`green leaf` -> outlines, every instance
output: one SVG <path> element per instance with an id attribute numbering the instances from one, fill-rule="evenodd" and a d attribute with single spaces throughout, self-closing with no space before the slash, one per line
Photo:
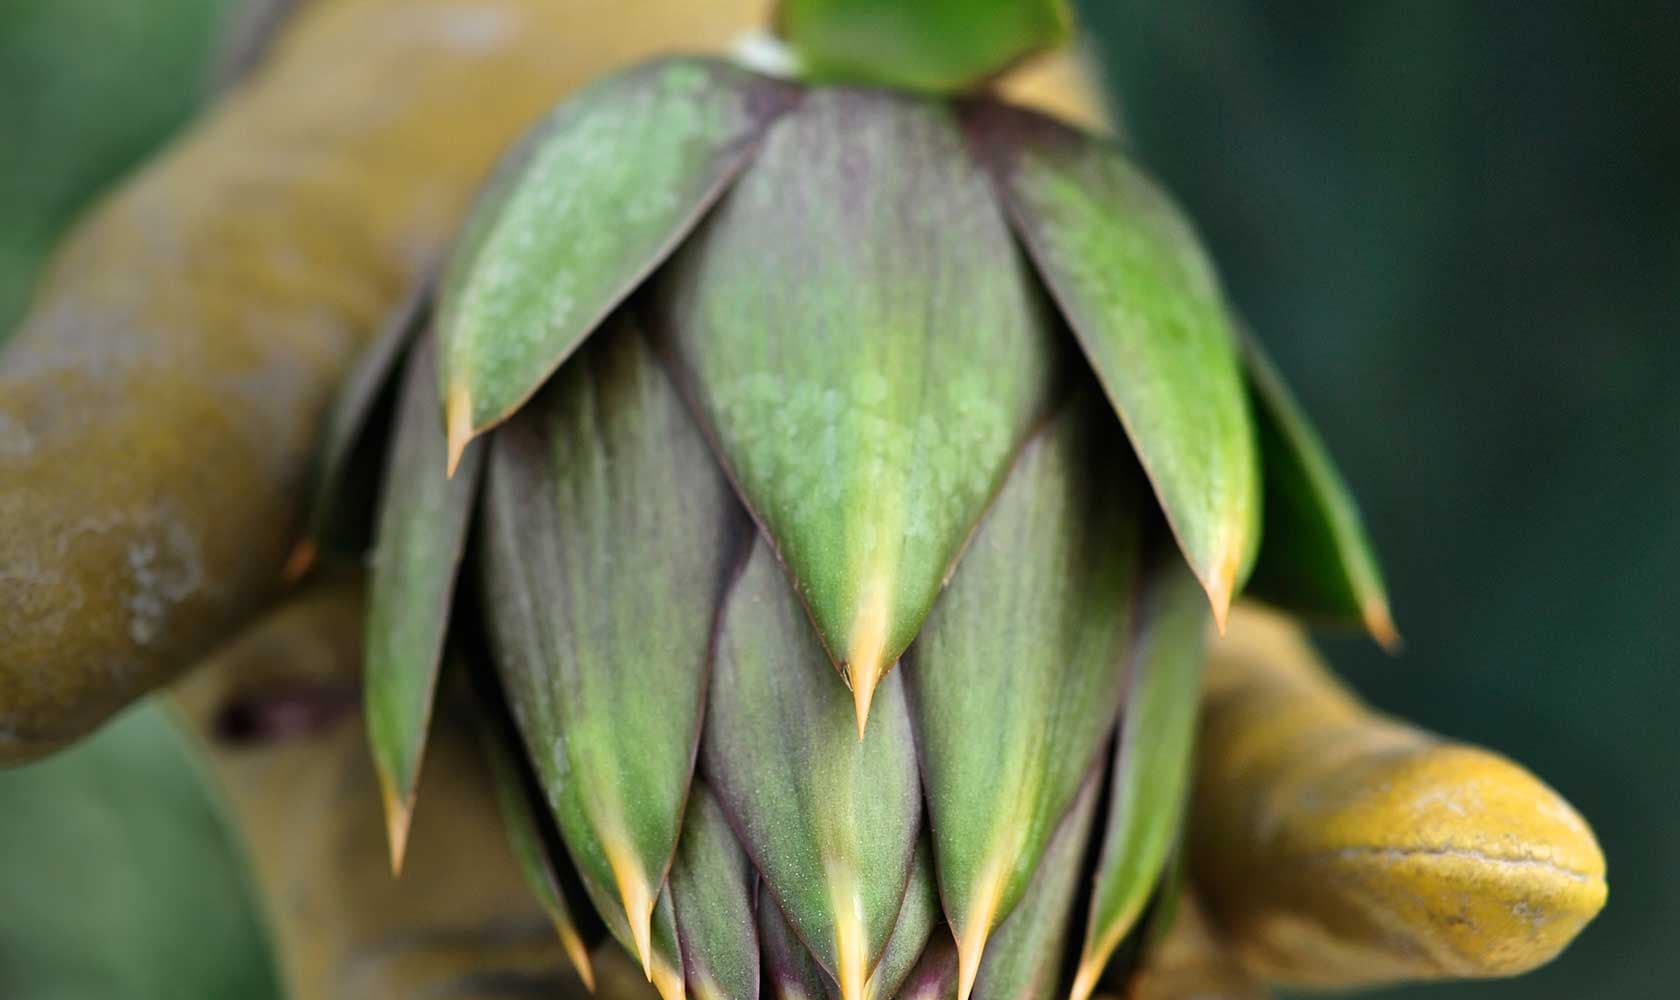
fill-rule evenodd
<path id="1" fill-rule="evenodd" d="M 1248 375 L 1264 471 L 1265 492 L 1263 540 L 1248 593 L 1297 614 L 1362 624 L 1377 641 L 1391 650 L 1399 645 L 1381 572 L 1355 500 L 1320 439 L 1281 376 L 1253 336 L 1244 337 Z"/>
<path id="2" fill-rule="evenodd" d="M 365 651 L 365 708 L 369 738 L 385 801 L 393 868 L 400 871 L 457 577 L 476 496 L 483 449 L 473 449 L 453 479 L 445 477 L 443 429 L 438 420 L 434 342 L 429 336 L 419 344 L 406 372 L 397 414 L 398 424 L 385 475 L 371 572 Z"/>
<path id="3" fill-rule="evenodd" d="M 1076 897 L 1084 870 L 1083 865 L 1099 786 L 1100 768 L 1093 768 L 1072 807 L 1052 838 L 1030 886 L 1008 920 L 1000 928 L 981 965 L 974 993 L 975 1000 L 1046 1000 L 1057 995 Z"/>
<path id="4" fill-rule="evenodd" d="M 993 168 L 1019 234 L 1090 361 L 1124 425 L 1187 560 L 1208 592 L 1219 627 L 1252 562 L 1259 539 L 1260 489 L 1258 464 L 1237 351 L 1216 277 L 1191 228 L 1170 200 L 1111 145 L 1031 112 L 983 101 L 969 107 L 968 124 L 977 148 Z"/>
<path id="5" fill-rule="evenodd" d="M 538 820 L 533 810 L 524 772 L 500 733 L 494 732 L 486 722 L 480 726 L 480 741 L 489 763 L 498 806 L 514 857 L 531 892 L 550 919 L 565 950 L 579 976 L 592 993 L 595 987 L 594 972 L 587 947 L 574 919 L 552 859 L 544 842 Z"/>
<path id="6" fill-rule="evenodd" d="M 234 4 L 228 0 L 154 0 L 143 5 L 102 0 L 0 3 L 0 197 L 0 345 L 8 339 L 28 306 L 34 285 L 60 236 L 101 191 L 123 176 L 190 118 L 207 97 L 218 44 Z"/>
<path id="7" fill-rule="evenodd" d="M 1186 805 L 1203 671 L 1207 653 L 1208 608 L 1195 580 L 1176 559 L 1162 559 L 1150 576 L 1131 664 L 1128 693 L 1115 760 L 1106 833 L 1098 865 L 1074 1000 L 1085 1000 L 1097 986 L 1097 978 L 1157 890 L 1179 834 Z"/>
<path id="8" fill-rule="evenodd" d="M 382 453 L 368 445 L 381 411 L 394 411 L 397 382 L 395 375 L 415 339 L 430 321 L 431 282 L 423 282 L 413 290 L 407 300 L 394 311 L 372 344 L 364 350 L 334 398 L 318 448 L 313 475 L 307 534 L 312 544 L 325 546 L 354 542 L 356 512 L 348 509 L 362 491 L 376 491 L 378 482 L 357 482 L 368 478 L 366 469 L 379 463 L 367 461 L 368 455 Z"/>
<path id="9" fill-rule="evenodd" d="M 1034 422 L 1048 410 L 1060 356 L 1048 316 L 985 180 L 968 157 L 961 135 L 946 106 L 878 92 L 817 90 L 771 130 L 761 156 L 672 264 L 662 282 L 662 326 L 685 384 L 751 509 L 767 530 L 829 653 L 853 688 L 861 731 L 875 685 L 914 638 L 967 538 Z"/>
<path id="10" fill-rule="evenodd" d="M 776 16 L 777 31 L 790 44 L 808 75 L 818 79 L 845 81 L 936 93 L 948 93 L 976 86 L 1032 54 L 1064 43 L 1072 34 L 1072 13 L 1064 0 L 780 0 Z"/>
<path id="11" fill-rule="evenodd" d="M 891 935 L 879 963 L 869 977 L 865 993 L 868 1000 L 892 1000 L 924 951 L 936 926 L 943 924 L 935 872 L 930 850 L 925 837 L 918 841 L 909 884 Z"/>
<path id="12" fill-rule="evenodd" d="M 920 812 L 915 753 L 902 683 L 895 673 L 881 684 L 874 723 L 861 741 L 854 730 L 850 700 L 834 678 L 813 632 L 768 547 L 759 543 L 728 596 L 720 620 L 702 754 L 706 776 L 780 908 L 820 964 L 838 981 L 844 1000 L 860 1000 L 897 919 L 910 874 Z"/>
<path id="13" fill-rule="evenodd" d="M 759 940 L 769 995 L 774 1000 L 830 1000 L 832 985 L 788 923 L 783 913 L 771 894 L 760 883 L 757 905 Z"/>
<path id="14" fill-rule="evenodd" d="M 700 1000 L 752 1000 L 758 996 L 760 968 L 753 904 L 755 873 L 733 834 L 719 804 L 703 784 L 696 782 L 691 790 L 679 849 L 671 870 L 669 885 L 690 995 Z"/>
<path id="15" fill-rule="evenodd" d="M 1094 396 L 1081 396 L 1029 443 L 905 663 L 944 907 L 961 957 L 960 997 L 969 995 L 988 938 L 1025 893 L 1047 845 L 1112 735 L 1124 691 L 1124 666 L 1131 647 L 1135 595 L 1140 583 L 1139 526 L 1152 512 L 1118 429 Z"/>
<path id="16" fill-rule="evenodd" d="M 83 743 L 45 762 L 0 774 L 0 892 L 8 904 L 0 907 L 0 996 L 32 1000 L 77 1000 L 98 997 L 162 1000 L 191 997 L 279 998 L 282 991 L 238 835 L 193 747 L 155 701 L 133 709 Z"/>
<path id="17" fill-rule="evenodd" d="M 561 104 L 525 143 L 477 207 L 444 283 L 439 315 L 443 342 L 441 379 L 454 455 L 471 437 L 510 417 L 629 293 L 666 257 L 747 163 L 765 124 L 791 104 L 794 90 L 720 61 L 682 58 L 651 62 L 596 84 Z"/>
<path id="18" fill-rule="evenodd" d="M 614 887 L 645 964 L 650 913 L 677 845 L 704 710 L 708 652 L 717 609 L 751 527 L 689 414 L 632 319 L 615 320 L 530 406 L 493 438 L 485 516 L 485 601 L 498 667 L 515 719 L 570 850 L 594 881 Z"/>

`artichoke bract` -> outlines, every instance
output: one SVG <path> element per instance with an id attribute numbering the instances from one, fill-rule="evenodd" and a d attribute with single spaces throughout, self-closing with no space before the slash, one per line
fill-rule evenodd
<path id="1" fill-rule="evenodd" d="M 368 729 L 400 866 L 441 666 L 453 656 L 498 688 L 510 721 L 509 812 L 539 896 L 568 941 L 591 909 L 665 997 L 778 995 L 1023 997 L 1124 983 L 1151 914 L 1168 908 L 1207 640 L 1248 578 L 1283 583 L 1256 593 L 1300 613 L 1361 623 L 1388 639 L 1387 602 L 1353 503 L 1282 384 L 1235 332 L 1212 268 L 1174 204 L 1108 141 L 981 93 L 955 99 L 772 79 L 722 61 L 683 57 L 650 62 L 593 85 L 559 107 L 505 159 L 471 216 L 435 298 L 389 334 L 341 406 L 329 452 L 347 455 L 384 372 L 406 356 L 377 520 L 366 649 Z M 533 850 L 549 829 L 564 852 Z"/>

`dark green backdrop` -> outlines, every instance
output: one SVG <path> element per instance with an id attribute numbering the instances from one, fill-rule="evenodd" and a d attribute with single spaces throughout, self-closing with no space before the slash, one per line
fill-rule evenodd
<path id="1" fill-rule="evenodd" d="M 1680 610 L 1680 253 L 1680 5 L 1659 0 L 1504 2 L 1497 0 L 1270 0 L 1087 0 L 1133 147 L 1190 208 L 1219 261 L 1230 291 L 1294 381 L 1354 485 L 1383 554 L 1407 650 L 1393 661 L 1360 642 L 1328 642 L 1335 663 L 1375 702 L 1447 733 L 1487 743 L 1534 767 L 1581 808 L 1597 828 L 1610 863 L 1610 906 L 1560 962 L 1532 977 L 1502 984 L 1395 991 L 1402 997 L 1653 1000 L 1680 995 Z"/>

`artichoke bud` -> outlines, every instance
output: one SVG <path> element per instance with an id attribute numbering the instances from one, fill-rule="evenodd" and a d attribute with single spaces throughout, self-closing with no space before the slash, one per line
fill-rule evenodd
<path id="1" fill-rule="evenodd" d="M 1212 268 L 1174 204 L 1108 141 L 992 96 L 945 97 L 772 79 L 722 61 L 685 57 L 646 63 L 595 84 L 559 106 L 508 156 L 484 191 L 430 302 L 350 383 L 326 453 L 350 455 L 385 372 L 404 370 L 375 528 L 367 653 L 369 728 L 397 851 L 408 824 L 447 636 L 478 641 L 513 722 L 504 751 L 527 761 L 537 787 L 530 815 L 562 849 L 526 870 L 550 915 L 592 908 L 662 996 L 733 996 L 760 982 L 785 995 L 1019 997 L 1124 987 L 1181 832 L 1205 645 L 1251 572 L 1294 559 L 1295 547 L 1261 548 L 1263 479 L 1291 475 L 1286 524 L 1321 543 L 1304 573 L 1359 580 L 1381 601 L 1380 578 L 1347 570 L 1369 547 L 1332 472 L 1303 477 L 1262 444 L 1321 454 L 1309 434 L 1258 435 L 1254 383 Z"/>

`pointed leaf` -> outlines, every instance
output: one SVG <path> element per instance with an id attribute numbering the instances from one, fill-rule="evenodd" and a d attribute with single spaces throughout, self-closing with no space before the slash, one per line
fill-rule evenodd
<path id="1" fill-rule="evenodd" d="M 831 656 L 853 685 L 861 727 L 873 688 L 912 639 L 1019 444 L 1047 408 L 1058 355 L 1048 320 L 987 183 L 972 163 L 946 106 L 878 92 L 822 90 L 772 127 L 758 161 L 673 262 L 663 286 L 662 326 L 690 391 L 743 495 L 771 537 Z"/>
<path id="2" fill-rule="evenodd" d="M 795 933 L 771 894 L 765 891 L 761 881 L 757 904 L 759 939 L 765 972 L 765 983 L 772 1000 L 829 1000 L 832 994 L 832 981 L 828 979 Z"/>
<path id="3" fill-rule="evenodd" d="M 485 598 L 498 667 L 516 720 L 570 850 L 596 882 L 615 887 L 645 960 L 647 920 L 677 843 L 704 707 L 708 650 L 717 608 L 750 525 L 678 396 L 632 320 L 615 322 L 494 440 L 487 497 Z"/>
<path id="4" fill-rule="evenodd" d="M 676 928 L 673 903 L 667 887 L 659 892 L 649 920 L 647 955 L 640 968 L 647 982 L 651 982 L 663 1000 L 686 1000 L 685 970 Z M 579 872 L 585 891 L 609 932 L 624 950 L 634 957 L 642 946 L 626 918 L 621 905 L 612 887 L 597 880 L 580 868 Z M 578 857 L 568 849 L 575 863 Z"/>
<path id="5" fill-rule="evenodd" d="M 854 727 L 850 699 L 835 680 L 814 634 L 767 546 L 759 543 L 728 596 L 720 622 L 703 750 L 705 773 L 770 892 L 819 963 L 835 977 L 846 1000 L 859 1000 L 893 929 L 908 884 L 919 819 L 917 771 L 903 687 L 896 673 L 882 682 L 872 726 L 860 741 Z"/>
<path id="6" fill-rule="evenodd" d="M 1255 337 L 1245 337 L 1246 358 L 1265 481 L 1263 540 L 1248 593 L 1298 614 L 1362 623 L 1373 637 L 1390 649 L 1399 644 L 1380 568 L 1353 497 L 1312 425 Z"/>
<path id="7" fill-rule="evenodd" d="M 820 79 L 836 79 L 945 94 L 976 85 L 1037 52 L 1059 45 L 1072 33 L 1072 16 L 1067 0 L 859 0 L 780 0 L 776 14 L 777 33 L 786 39 L 810 75 Z"/>
<path id="8" fill-rule="evenodd" d="M 424 338 L 408 365 L 397 415 L 398 424 L 384 480 L 371 573 L 365 649 L 365 705 L 369 738 L 386 803 L 394 868 L 400 869 L 457 576 L 476 496 L 483 449 L 471 449 L 454 479 L 445 477 L 443 429 L 438 419 L 433 339 Z"/>
<path id="9" fill-rule="evenodd" d="M 1072 936 L 1072 917 L 1095 808 L 1100 769 L 1094 767 L 1071 809 L 1053 836 L 1030 886 L 1013 913 L 999 929 L 981 965 L 973 996 L 978 1000 L 1044 1000 L 1057 995 L 1065 952 Z"/>
<path id="10" fill-rule="evenodd" d="M 698 1000 L 757 1000 L 760 982 L 760 967 L 752 894 L 755 876 L 750 863 L 735 838 L 718 803 L 704 785 L 696 782 L 691 790 L 679 849 L 671 870 L 669 884 L 689 993 Z"/>
<path id="11" fill-rule="evenodd" d="M 501 733 L 493 732 L 489 724 L 482 724 L 479 740 L 488 759 L 498 806 L 514 857 L 531 892 L 553 924 L 563 947 L 580 977 L 590 990 L 594 990 L 594 972 L 588 949 L 573 917 L 552 860 L 544 843 L 538 819 L 533 809 L 525 775 Z"/>
<path id="12" fill-rule="evenodd" d="M 432 282 L 423 280 L 392 314 L 372 344 L 363 352 L 342 385 L 327 416 L 314 472 L 307 536 L 315 545 L 338 544 L 338 535 L 355 535 L 354 527 L 343 522 L 354 519 L 343 508 L 357 493 L 355 481 L 365 464 L 357 461 L 380 419 L 379 412 L 394 410 L 397 381 L 395 376 L 416 337 L 429 322 Z"/>
<path id="13" fill-rule="evenodd" d="M 794 90 L 720 61 L 682 58 L 649 63 L 602 81 L 562 103 L 525 143 L 512 164 L 477 207 L 462 247 L 450 264 L 440 308 L 443 396 L 450 408 L 451 442 L 461 442 L 510 416 L 686 234 L 748 160 L 763 125 L 790 105 Z"/>
<path id="14" fill-rule="evenodd" d="M 944 904 L 963 962 L 962 995 L 967 995 L 987 939 L 1025 892 L 1047 844 L 1111 736 L 1123 694 L 1139 568 L 1139 527 L 1150 510 L 1134 465 L 1124 456 L 1124 440 L 1093 392 L 1069 405 L 1025 450 L 906 661 L 906 678 L 923 766 L 933 844 Z"/>
<path id="15" fill-rule="evenodd" d="M 1186 806 L 1203 669 L 1207 653 L 1208 608 L 1195 580 L 1176 558 L 1162 559 L 1151 575 L 1144 600 L 1115 761 L 1106 832 L 1099 863 L 1074 998 L 1084 1000 L 1095 988 L 1101 971 L 1156 892 L 1178 836 Z"/>
<path id="16" fill-rule="evenodd" d="M 918 840 L 909 884 L 890 938 L 880 961 L 869 978 L 865 992 L 868 1000 L 892 1000 L 926 948 L 936 926 L 942 924 L 936 877 L 930 850 L 925 837 Z"/>
<path id="17" fill-rule="evenodd" d="M 1123 423 L 1189 563 L 1208 592 L 1221 627 L 1231 599 L 1250 566 L 1259 540 L 1260 489 L 1256 453 L 1235 343 L 1215 275 L 1187 222 L 1165 195 L 1108 143 L 1031 112 L 984 102 L 970 106 L 968 124 L 977 147 L 992 166 L 1018 232 L 1077 337 Z"/>

